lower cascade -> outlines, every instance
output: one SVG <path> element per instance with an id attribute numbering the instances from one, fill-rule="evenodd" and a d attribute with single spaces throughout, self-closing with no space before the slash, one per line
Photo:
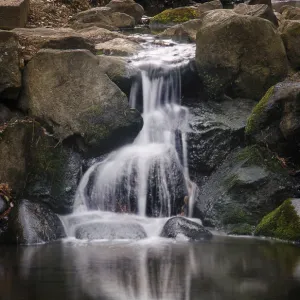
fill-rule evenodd
<path id="1" fill-rule="evenodd" d="M 75 201 L 78 205 L 77 212 L 63 219 L 68 235 L 83 239 L 138 239 L 161 234 L 163 226 L 169 217 L 181 215 L 187 217 L 192 217 L 193 204 L 197 187 L 189 178 L 187 159 L 186 133 L 188 129 L 189 109 L 181 105 L 181 84 L 180 69 L 179 65 L 167 66 L 163 63 L 143 63 L 135 61 L 134 63 L 139 70 L 131 89 L 130 100 L 131 107 L 142 111 L 144 124 L 142 130 L 131 145 L 127 145 L 111 153 L 103 160 L 92 165 L 84 175 L 79 185 Z M 180 222 L 174 222 L 180 227 L 191 226 Z M 201 227 L 201 222 L 198 220 L 192 224 Z M 172 237 L 176 237 L 176 233 L 172 233 Z"/>

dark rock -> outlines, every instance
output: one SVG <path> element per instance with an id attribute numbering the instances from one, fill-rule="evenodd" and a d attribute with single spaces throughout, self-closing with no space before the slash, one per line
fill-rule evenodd
<path id="1" fill-rule="evenodd" d="M 190 114 L 189 124 L 191 129 L 187 134 L 188 157 L 189 169 L 193 179 L 199 180 L 199 175 L 209 175 L 217 166 L 221 164 L 229 153 L 235 148 L 244 143 L 244 130 L 248 116 L 255 104 L 253 100 L 239 99 L 228 99 L 218 103 L 212 102 L 188 103 Z"/>
<path id="2" fill-rule="evenodd" d="M 12 118 L 13 114 L 11 112 L 7 107 L 0 103 L 0 125 L 8 121 Z"/>
<path id="3" fill-rule="evenodd" d="M 64 228 L 58 216 L 51 211 L 45 204 L 41 203 L 37 203 L 33 202 L 23 199 L 19 203 L 12 211 L 9 218 L 8 228 L 5 239 L 8 243 L 9 242 L 20 244 L 33 244 L 54 241 L 65 237 Z"/>
<path id="4" fill-rule="evenodd" d="M 17 35 L 9 31 L 0 30 L 0 102 L 2 99 L 11 100 L 16 100 L 18 96 L 19 92 L 21 88 L 21 76 L 18 40 Z"/>
<path id="5" fill-rule="evenodd" d="M 300 130 L 299 113 L 300 105 L 299 101 L 300 93 L 300 82 L 284 81 L 270 88 L 263 98 L 261 100 L 254 108 L 247 122 L 246 133 L 250 140 L 263 145 L 268 145 L 269 148 L 274 151 L 280 156 L 288 157 L 293 161 L 299 161 L 300 141 Z"/>
<path id="6" fill-rule="evenodd" d="M 200 77 L 209 96 L 214 100 L 224 93 L 233 98 L 238 98 L 238 97 L 257 100 L 260 99 L 269 87 L 281 80 L 287 75 L 288 67 L 288 63 L 285 50 L 284 45 L 280 36 L 276 31 L 272 23 L 264 19 L 256 17 L 240 15 L 228 10 L 222 10 L 208 11 L 203 18 L 202 24 L 197 34 L 196 49 L 196 60 Z"/>
<path id="7" fill-rule="evenodd" d="M 86 239 L 90 240 L 99 239 L 107 239 L 111 240 L 116 239 L 128 239 L 137 240 L 142 239 L 147 237 L 146 233 L 141 225 L 134 223 L 128 223 L 106 222 L 93 222 L 79 225 L 75 231 L 75 237 L 79 239 Z"/>
<path id="8" fill-rule="evenodd" d="M 7 201 L 0 195 L 0 215 L 4 213 L 8 208 L 9 206 Z"/>
<path id="9" fill-rule="evenodd" d="M 257 225 L 263 216 L 274 209 L 283 202 L 286 198 L 296 196 L 299 192 L 299 185 L 296 179 L 290 176 L 288 170 L 282 167 L 281 163 L 269 150 L 255 146 L 251 146 L 234 152 L 228 156 L 224 162 L 209 178 L 203 185 L 199 187 L 200 192 L 197 198 L 194 212 L 200 217 L 205 225 L 215 226 L 225 228 L 232 225 L 241 224 Z"/>
<path id="10" fill-rule="evenodd" d="M 272 0 L 251 0 L 246 3 L 249 5 L 255 5 L 262 4 L 267 5 L 272 8 Z"/>
<path id="11" fill-rule="evenodd" d="M 184 237 L 194 241 L 205 240 L 212 238 L 212 233 L 206 229 L 201 225 L 197 223 L 182 217 L 174 217 L 170 219 L 169 219 L 164 226 L 161 233 L 160 234 L 161 237 L 170 238 L 175 238 Z"/>
<path id="12" fill-rule="evenodd" d="M 0 162 L 0 177 L 2 182 L 7 182 L 12 189 L 17 199 L 23 195 L 29 195 L 31 199 L 37 199 L 42 202 L 45 202 L 58 213 L 68 213 L 72 211 L 74 198 L 81 170 L 81 159 L 79 155 L 50 136 L 40 124 L 32 120 L 25 119 L 10 123 L 8 125 L 1 134 L 0 147 L 1 151 Z"/>

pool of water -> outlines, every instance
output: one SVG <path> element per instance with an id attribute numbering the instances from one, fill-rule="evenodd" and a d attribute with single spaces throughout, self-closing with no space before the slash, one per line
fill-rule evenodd
<path id="1" fill-rule="evenodd" d="M 286 299 L 295 300 L 300 298 L 300 248 L 293 245 L 267 240 L 262 240 L 251 238 L 243 238 L 216 236 L 211 240 L 199 243 L 178 242 L 156 238 L 152 238 L 136 242 L 79 242 L 71 239 L 57 243 L 33 246 L 11 246 L 0 247 L 0 299 L 7 300 L 35 299 L 50 300 L 126 299 L 131 300 L 185 300 L 189 299 L 206 300 L 219 299 L 226 300 L 271 299 L 269 300 Z"/>

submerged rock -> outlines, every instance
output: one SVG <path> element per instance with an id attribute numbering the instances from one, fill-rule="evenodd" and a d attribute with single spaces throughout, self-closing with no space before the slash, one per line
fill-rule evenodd
<path id="1" fill-rule="evenodd" d="M 300 82 L 284 81 L 270 88 L 265 95 L 254 108 L 247 122 L 246 133 L 251 140 L 262 145 L 268 145 L 269 148 L 278 154 L 289 158 L 293 161 L 299 161 L 299 153 L 300 133 L 299 110 Z"/>
<path id="2" fill-rule="evenodd" d="M 276 31 L 272 23 L 261 18 L 236 14 L 232 11 L 228 10 L 215 10 L 205 14 L 202 24 L 197 34 L 196 49 L 196 59 L 199 75 L 209 96 L 214 99 L 224 93 L 234 98 L 260 99 L 267 89 L 274 84 L 281 80 L 287 75 L 288 67 L 288 63 L 284 46 L 281 37 Z"/>
<path id="3" fill-rule="evenodd" d="M 174 217 L 170 219 L 169 219 L 164 226 L 160 234 L 161 237 L 170 238 L 181 238 L 181 237 L 196 241 L 209 239 L 212 238 L 212 233 L 206 229 L 201 225 L 188 219 L 181 217 Z"/>
<path id="4" fill-rule="evenodd" d="M 113 12 L 117 12 L 126 14 L 134 18 L 136 24 L 140 23 L 141 21 L 142 16 L 144 15 L 144 11 L 143 7 L 139 4 L 132 0 L 112 0 L 105 6 L 110 8 Z"/>
<path id="5" fill-rule="evenodd" d="M 87 148 L 82 149 L 90 153 L 106 150 L 123 144 L 134 139 L 141 128 L 143 123 L 140 114 L 135 110 L 129 108 L 127 97 L 106 75 L 96 56 L 86 50 L 53 50 L 48 49 L 40 51 L 27 65 L 24 74 L 24 88 L 21 100 L 21 105 L 24 110 L 28 110 L 29 114 L 42 120 L 53 128 L 55 136 L 61 140 L 75 135 L 82 137 L 84 144 Z"/>
<path id="6" fill-rule="evenodd" d="M 107 222 L 92 222 L 84 224 L 78 225 L 75 231 L 75 237 L 78 239 L 86 239 L 90 240 L 99 239 L 107 239 L 111 240 L 118 239 L 126 239 L 137 240 L 142 239 L 147 237 L 146 233 L 141 225 L 134 223 L 129 223 Z"/>
<path id="7" fill-rule="evenodd" d="M 255 230 L 255 235 L 278 238 L 284 240 L 300 242 L 300 199 L 287 199 L 280 206 L 270 213 L 264 217 L 258 225 Z"/>
<path id="8" fill-rule="evenodd" d="M 196 201 L 195 209 L 196 215 L 202 219 L 204 225 L 221 227 L 232 231 L 233 225 L 237 226 L 246 225 L 256 226 L 263 216 L 273 210 L 287 198 L 296 196 L 299 192 L 299 185 L 296 179 L 290 176 L 288 170 L 282 166 L 280 162 L 268 149 L 255 146 L 250 146 L 243 149 L 237 150 L 228 156 L 224 162 L 208 179 L 203 185 L 199 187 L 200 191 Z"/>
<path id="9" fill-rule="evenodd" d="M 18 45 L 18 40 L 17 35 L 9 31 L 0 30 L 0 103 L 2 99 L 12 100 L 16 100 L 18 96 L 19 92 L 21 88 L 21 78 L 20 61 Z"/>
<path id="10" fill-rule="evenodd" d="M 8 226 L 8 230 L 5 235 L 5 241 L 20 244 L 33 244 L 54 241 L 65 237 L 64 228 L 58 216 L 51 211 L 45 204 L 32 202 L 28 200 L 22 199 L 19 203 L 12 211 L 10 215 Z"/>
<path id="11" fill-rule="evenodd" d="M 300 69 L 300 19 L 298 20 L 292 20 L 294 21 L 286 20 L 282 21 L 281 26 L 280 24 L 279 30 L 281 34 L 282 39 L 284 43 L 287 54 L 288 59 L 293 69 Z"/>

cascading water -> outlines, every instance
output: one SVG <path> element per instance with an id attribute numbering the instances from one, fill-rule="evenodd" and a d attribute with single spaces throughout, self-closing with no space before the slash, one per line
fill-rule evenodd
<path id="1" fill-rule="evenodd" d="M 140 70 L 131 88 L 130 103 L 131 107 L 142 111 L 144 127 L 131 145 L 125 146 L 109 155 L 104 161 L 94 164 L 85 174 L 78 188 L 76 201 L 83 204 L 84 211 L 93 211 L 93 218 L 87 214 L 85 220 L 104 218 L 116 221 L 116 217 L 106 212 L 130 214 L 132 221 L 136 222 L 137 218 L 132 216 L 132 214 L 142 217 L 168 217 L 180 214 L 184 203 L 184 197 L 189 194 L 189 214 L 192 212 L 194 185 L 189 179 L 187 163 L 187 156 L 186 133 L 188 129 L 188 108 L 181 106 L 181 99 L 180 64 L 167 64 L 162 61 L 149 62 L 149 61 L 133 60 L 133 64 Z M 124 214 L 122 219 L 118 214 L 118 221 L 124 220 Z"/>

